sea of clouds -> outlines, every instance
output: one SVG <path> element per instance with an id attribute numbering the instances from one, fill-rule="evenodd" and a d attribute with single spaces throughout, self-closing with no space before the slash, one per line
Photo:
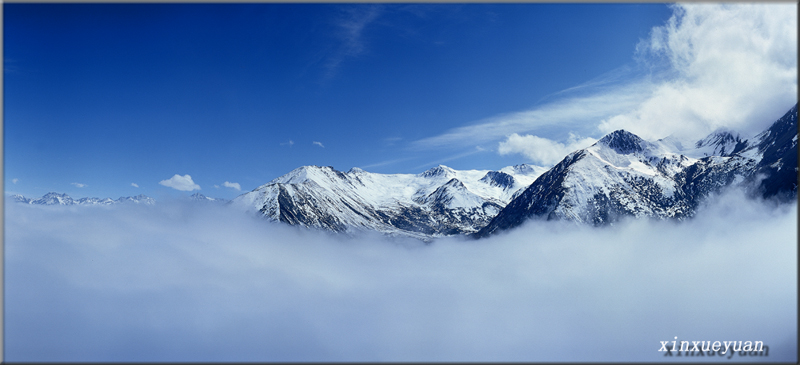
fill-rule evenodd
<path id="1" fill-rule="evenodd" d="M 5 361 L 625 361 L 675 361 L 658 351 L 662 340 L 710 341 L 763 341 L 770 348 L 768 357 L 734 357 L 728 361 L 797 361 L 797 205 L 750 201 L 737 191 L 718 196 L 693 219 L 684 222 L 633 220 L 603 228 L 582 227 L 567 223 L 532 222 L 517 229 L 482 240 L 458 238 L 439 239 L 431 243 L 372 235 L 353 237 L 323 233 L 264 221 L 217 205 L 186 202 L 160 202 L 157 206 L 51 207 L 5 203 Z M 722 360 L 708 356 L 689 360 Z"/>

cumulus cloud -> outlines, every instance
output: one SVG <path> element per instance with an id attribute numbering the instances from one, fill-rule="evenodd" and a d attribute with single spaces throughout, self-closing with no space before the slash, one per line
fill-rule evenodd
<path id="1" fill-rule="evenodd" d="M 12 178 L 12 183 L 15 184 L 20 180 L 16 178 L 14 178 L 13 180 Z"/>
<path id="2" fill-rule="evenodd" d="M 666 61 L 669 65 L 672 76 L 655 87 L 651 96 L 635 108 L 602 121 L 598 127 L 603 133 L 623 128 L 650 139 L 660 138 L 675 133 L 700 138 L 721 126 L 740 131 L 749 137 L 758 133 L 788 110 L 797 100 L 797 4 L 698 4 L 674 5 L 674 13 L 665 26 L 653 28 L 649 39 L 642 41 L 637 48 L 641 58 L 648 62 Z"/>
<path id="3" fill-rule="evenodd" d="M 134 187 L 139 188 L 139 185 L 135 183 L 131 183 L 131 186 Z"/>
<path id="4" fill-rule="evenodd" d="M 621 67 L 586 83 L 552 95 L 551 100 L 533 109 L 495 116 L 427 138 L 416 141 L 413 145 L 421 149 L 448 147 L 463 147 L 478 143 L 501 141 L 514 133 L 542 136 L 544 131 L 559 130 L 598 138 L 617 129 L 625 129 L 651 141 L 671 135 L 696 140 L 719 128 L 734 129 L 748 138 L 765 129 L 797 102 L 797 3 L 714 4 L 698 3 L 673 5 L 673 15 L 666 24 L 653 28 L 649 36 L 631 50 L 634 67 Z"/>
<path id="5" fill-rule="evenodd" d="M 86 184 L 78 183 L 74 182 L 70 184 L 78 188 L 82 188 L 87 186 Z"/>
<path id="6" fill-rule="evenodd" d="M 194 183 L 190 175 L 187 174 L 182 176 L 175 174 L 172 178 L 165 180 L 160 181 L 159 184 L 165 186 L 170 187 L 177 190 L 183 191 L 187 191 L 200 190 L 200 186 Z"/>
<path id="7" fill-rule="evenodd" d="M 321 147 L 324 148 L 324 146 L 321 142 L 315 141 L 311 143 L 313 143 L 313 144 Z"/>
<path id="8" fill-rule="evenodd" d="M 223 184 L 224 187 L 232 188 L 240 192 L 241 188 L 239 183 L 233 183 L 226 181 Z"/>
<path id="9" fill-rule="evenodd" d="M 498 152 L 502 155 L 513 154 L 521 154 L 528 158 L 535 163 L 546 166 L 553 165 L 561 160 L 566 155 L 576 150 L 590 146 L 598 140 L 591 138 L 581 138 L 571 133 L 567 143 L 560 143 L 549 139 L 543 138 L 533 135 L 525 135 L 521 136 L 515 133 L 499 144 Z"/>
<path id="10" fill-rule="evenodd" d="M 509 232 L 482 240 L 440 239 L 427 246 L 415 241 L 372 236 L 344 237 L 271 223 L 217 206 L 165 201 L 156 206 L 86 207 L 82 209 L 7 204 L 5 254 L 5 358 L 9 361 L 260 361 L 400 361 L 651 362 L 664 360 L 658 341 L 678 339 L 707 341 L 760 340 L 770 347 L 768 361 L 794 362 L 797 355 L 797 204 L 771 207 L 742 198 L 741 194 L 729 194 L 703 209 L 696 219 L 682 222 L 636 220 L 601 229 L 549 222 L 531 222 Z"/>

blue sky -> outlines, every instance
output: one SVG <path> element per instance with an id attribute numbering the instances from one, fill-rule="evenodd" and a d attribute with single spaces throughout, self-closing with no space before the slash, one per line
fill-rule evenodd
<path id="1" fill-rule="evenodd" d="M 158 198 L 199 193 L 230 199 L 303 165 L 329 165 L 344 172 L 355 166 L 379 173 L 417 173 L 441 163 L 457 169 L 497 169 L 518 163 L 554 164 L 554 156 L 580 148 L 614 129 L 625 128 L 650 139 L 680 132 L 696 138 L 724 125 L 748 134 L 760 130 L 795 104 L 797 93 L 797 4 L 764 5 L 692 5 L 673 7 L 661 4 L 15 4 L 4 4 L 4 190 L 35 198 L 51 190 L 77 196 L 113 197 L 144 194 Z M 179 174 L 193 191 L 171 189 L 167 181 Z"/>

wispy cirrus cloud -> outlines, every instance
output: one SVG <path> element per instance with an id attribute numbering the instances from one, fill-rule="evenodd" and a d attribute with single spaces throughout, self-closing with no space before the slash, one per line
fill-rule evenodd
<path id="1" fill-rule="evenodd" d="M 87 186 L 88 185 L 80 183 L 74 182 L 70 184 L 78 188 L 83 188 Z"/>
<path id="2" fill-rule="evenodd" d="M 593 124 L 605 117 L 610 117 L 631 109 L 647 99 L 653 88 L 652 84 L 646 80 L 621 85 L 604 93 L 597 93 L 592 95 L 568 98 L 548 103 L 535 109 L 505 114 L 481 120 L 472 125 L 456 128 L 437 136 L 421 139 L 412 143 L 412 147 L 422 149 L 456 147 L 461 147 L 500 140 L 514 133 L 529 133 L 534 132 L 541 128 L 556 126 L 570 130 L 587 130 L 587 124 Z"/>
<path id="3" fill-rule="evenodd" d="M 175 174 L 172 178 L 165 180 L 160 181 L 159 184 L 165 186 L 178 190 L 182 191 L 186 191 L 201 190 L 200 186 L 193 181 L 190 175 L 187 174 L 182 176 L 177 174 Z"/>
<path id="4" fill-rule="evenodd" d="M 476 147 L 465 152 L 453 155 L 440 159 L 434 161 L 430 161 L 420 165 L 414 167 L 413 169 L 417 169 L 434 166 L 442 164 L 469 156 L 488 151 L 480 146 L 474 146 Z"/>
<path id="5" fill-rule="evenodd" d="M 337 20 L 335 25 L 337 29 L 335 35 L 340 42 L 333 52 L 328 58 L 325 64 L 326 73 L 324 78 L 329 79 L 336 75 L 340 66 L 346 59 L 358 56 L 366 52 L 366 42 L 364 38 L 365 28 L 376 20 L 383 12 L 383 5 L 377 4 L 367 5 L 369 6 L 362 5 L 347 7 L 341 17 Z"/>
<path id="6" fill-rule="evenodd" d="M 315 141 L 313 141 L 312 144 L 315 145 L 320 146 L 318 147 L 324 148 L 324 146 L 321 142 Z"/>

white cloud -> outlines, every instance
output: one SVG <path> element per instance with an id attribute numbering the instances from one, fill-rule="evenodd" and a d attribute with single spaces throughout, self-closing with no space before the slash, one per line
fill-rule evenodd
<path id="1" fill-rule="evenodd" d="M 12 183 L 15 184 L 20 180 L 16 178 L 14 178 L 13 180 L 12 178 Z"/>
<path id="2" fill-rule="evenodd" d="M 82 188 L 87 186 L 86 184 L 78 183 L 74 182 L 70 184 L 78 188 Z"/>
<path id="3" fill-rule="evenodd" d="M 313 142 L 311 142 L 315 145 L 317 145 L 323 148 L 324 148 L 324 146 L 321 142 L 315 141 Z"/>
<path id="4" fill-rule="evenodd" d="M 220 187 L 220 186 L 215 184 L 214 187 L 215 188 L 219 189 Z"/>
<path id="5" fill-rule="evenodd" d="M 175 174 L 171 179 L 165 180 L 160 181 L 159 184 L 165 186 L 170 187 L 177 190 L 183 191 L 187 191 L 200 190 L 200 186 L 194 183 L 190 175 L 187 174 L 182 176 Z"/>
<path id="6" fill-rule="evenodd" d="M 284 143 L 280 143 L 280 145 L 289 145 L 290 147 L 293 146 L 294 143 L 293 140 L 289 140 L 289 141 Z"/>
<path id="7" fill-rule="evenodd" d="M 591 138 L 581 138 L 571 133 L 566 144 L 533 135 L 519 135 L 515 133 L 507 137 L 505 141 L 500 142 L 498 151 L 501 155 L 512 154 L 521 154 L 528 158 L 534 163 L 546 166 L 553 165 L 561 160 L 566 155 L 576 150 L 590 146 L 598 140 Z"/>
<path id="8" fill-rule="evenodd" d="M 135 183 L 131 183 L 131 186 L 134 187 L 139 188 L 139 185 Z"/>
<path id="9" fill-rule="evenodd" d="M 238 191 L 242 190 L 239 183 L 233 183 L 226 181 L 223 184 L 223 186 L 230 188 L 232 188 Z"/>
<path id="10" fill-rule="evenodd" d="M 674 6 L 675 13 L 665 26 L 654 28 L 649 39 L 637 47 L 642 59 L 652 62 L 663 60 L 669 64 L 673 76 L 657 86 L 649 98 L 631 111 L 605 119 L 598 128 L 605 133 L 618 129 L 626 129 L 645 138 L 653 139 L 676 133 L 700 139 L 718 127 L 727 127 L 751 136 L 766 128 L 773 121 L 784 114 L 797 100 L 797 4 L 709 4 L 699 3 Z"/>
<path id="11" fill-rule="evenodd" d="M 654 362 L 664 360 L 658 343 L 676 337 L 687 340 L 761 340 L 770 347 L 769 361 L 794 362 L 797 355 L 797 204 L 790 204 L 774 209 L 733 195 L 722 197 L 691 220 L 680 222 L 627 221 L 606 229 L 533 221 L 509 232 L 478 241 L 439 239 L 430 244 L 376 236 L 344 237 L 254 219 L 217 206 L 175 202 L 149 206 L 117 206 L 102 209 L 14 205 L 7 208 L 6 239 L 5 359 L 10 362 L 37 361 L 183 361 L 286 362 L 377 361 Z"/>

